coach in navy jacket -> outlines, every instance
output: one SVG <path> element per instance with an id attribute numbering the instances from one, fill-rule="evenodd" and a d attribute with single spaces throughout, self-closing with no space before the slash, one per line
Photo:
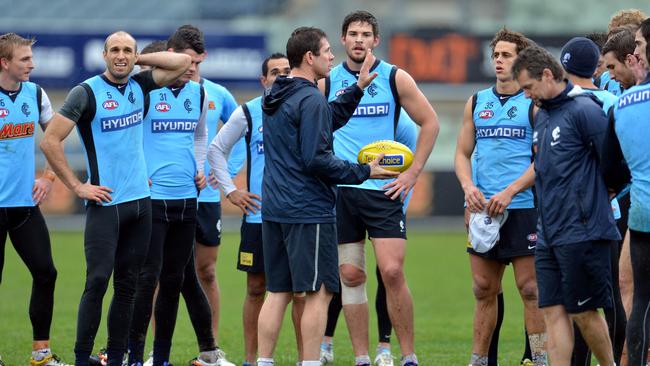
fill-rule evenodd
<path id="1" fill-rule="evenodd" d="M 370 166 L 354 164 L 333 155 L 333 130 L 343 126 L 352 115 L 363 95 L 363 91 L 355 84 L 347 89 L 336 101 L 329 105 L 314 82 L 298 77 L 278 77 L 268 95 L 264 97 L 263 106 L 264 115 L 263 127 L 265 158 L 279 164 L 265 164 L 263 187 L 264 202 L 262 208 L 263 220 L 290 223 L 335 223 L 336 184 L 359 184 L 370 176 Z M 300 119 L 301 115 L 309 115 L 310 119 Z"/>
<path id="2" fill-rule="evenodd" d="M 325 33 L 320 28 L 300 27 L 295 30 L 287 42 L 287 56 L 291 69 L 290 78 L 279 77 L 263 100 L 263 130 L 265 167 L 262 192 L 262 239 L 266 285 L 269 293 L 260 311 L 258 331 L 259 356 L 257 366 L 273 366 L 273 352 L 285 310 L 294 293 L 304 293 L 305 305 L 301 316 L 303 365 L 320 365 L 320 342 L 325 331 L 327 309 L 333 293 L 338 292 L 340 287 L 335 216 L 336 184 L 343 183 L 357 184 L 368 178 L 388 178 L 397 174 L 380 168 L 378 158 L 366 166 L 349 162 L 333 155 L 333 128 L 343 125 L 354 112 L 363 94 L 362 90 L 372 82 L 377 73 L 368 74 L 375 57 L 370 54 L 366 57 L 356 85 L 348 89 L 337 103 L 330 105 L 324 95 L 318 90 L 316 82 L 329 74 L 334 57 Z"/>
<path id="3" fill-rule="evenodd" d="M 620 237 L 614 220 L 602 171 L 599 153 L 607 142 L 608 120 L 598 103 L 580 89 L 564 79 L 564 70 L 549 52 L 538 46 L 532 46 L 520 52 L 513 66 L 513 73 L 524 92 L 541 108 L 536 116 L 533 143 L 536 153 L 535 158 L 536 190 L 539 210 L 538 239 L 535 255 L 535 269 L 538 285 L 539 307 L 543 310 L 550 346 L 548 351 L 552 364 L 570 364 L 573 341 L 572 320 L 576 323 L 600 365 L 614 365 L 614 360 L 607 325 L 597 308 L 612 307 L 611 260 L 611 248 Z"/>
<path id="4" fill-rule="evenodd" d="M 540 237 L 550 246 L 562 245 L 591 240 L 619 240 L 620 236 L 616 228 L 608 196 L 608 192 L 602 175 L 598 153 L 606 142 L 608 119 L 591 94 L 583 94 L 582 89 L 567 82 L 564 91 L 554 98 L 541 101 L 540 109 L 535 118 L 534 144 L 537 149 L 535 160 L 536 184 L 541 233 Z"/>

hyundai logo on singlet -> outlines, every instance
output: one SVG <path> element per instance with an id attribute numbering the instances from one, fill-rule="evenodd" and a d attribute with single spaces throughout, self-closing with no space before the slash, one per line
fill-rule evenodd
<path id="1" fill-rule="evenodd" d="M 366 104 L 360 104 L 356 109 L 352 117 L 374 117 L 387 116 L 389 113 L 390 107 L 389 103 L 370 103 Z"/>
<path id="2" fill-rule="evenodd" d="M 476 127 L 476 139 L 495 138 L 522 139 L 526 139 L 526 128 L 519 126 L 485 126 L 481 127 Z"/>
<path id="3" fill-rule="evenodd" d="M 621 96 L 618 100 L 618 107 L 622 109 L 628 106 L 643 102 L 650 100 L 650 90 L 640 90 L 638 91 Z"/>
<path id="4" fill-rule="evenodd" d="M 256 152 L 260 155 L 264 154 L 264 145 L 262 140 L 260 140 L 256 142 L 257 148 Z"/>
<path id="5" fill-rule="evenodd" d="M 109 132 L 129 128 L 141 124 L 143 117 L 142 110 L 137 110 L 131 113 L 119 116 L 101 118 L 100 123 L 102 132 Z"/>
<path id="6" fill-rule="evenodd" d="M 197 125 L 197 120 L 152 120 L 151 129 L 153 133 L 181 132 L 194 132 Z"/>

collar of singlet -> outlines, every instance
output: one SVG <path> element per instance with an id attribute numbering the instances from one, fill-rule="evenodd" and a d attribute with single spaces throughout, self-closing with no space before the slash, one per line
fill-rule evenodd
<path id="1" fill-rule="evenodd" d="M 114 87 L 123 94 L 126 89 L 126 84 L 127 86 L 128 82 L 123 84 L 115 83 L 109 80 L 106 76 L 102 74 L 101 77 L 106 83 Z"/>
<path id="2" fill-rule="evenodd" d="M 187 84 L 183 84 L 182 86 L 178 87 L 167 86 L 167 87 L 172 93 L 175 97 L 178 97 L 178 95 L 183 89 Z"/>
<path id="3" fill-rule="evenodd" d="M 343 61 L 342 64 L 343 68 L 353 75 L 357 78 L 358 78 L 358 71 L 354 71 L 349 68 L 346 61 Z M 370 69 L 369 72 L 375 71 L 373 70 L 376 68 L 377 68 L 381 61 L 382 60 L 376 59 L 373 65 Z"/>
<path id="4" fill-rule="evenodd" d="M 4 93 L 5 94 L 13 101 L 15 101 L 16 98 L 22 89 L 22 83 L 19 83 L 19 88 L 16 90 L 7 90 L 1 87 L 0 88 L 0 92 Z"/>
<path id="5" fill-rule="evenodd" d="M 497 86 L 493 86 L 492 91 L 494 95 L 498 98 L 502 105 L 506 103 L 510 98 L 518 95 L 523 92 L 523 89 L 519 89 L 518 91 L 513 94 L 502 94 L 497 92 L 496 87 Z"/>

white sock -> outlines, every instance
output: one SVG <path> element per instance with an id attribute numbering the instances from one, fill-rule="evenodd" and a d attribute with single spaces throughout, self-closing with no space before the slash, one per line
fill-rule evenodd
<path id="1" fill-rule="evenodd" d="M 51 356 L 51 352 L 50 348 L 45 348 L 34 351 L 32 351 L 32 358 L 36 361 L 40 361 L 49 356 L 50 354 Z"/>
<path id="2" fill-rule="evenodd" d="M 210 363 L 215 363 L 217 362 L 219 357 L 217 353 L 217 352 L 216 348 L 215 350 L 207 351 L 200 352 L 199 357 L 199 359 L 205 362 Z"/>
<path id="3" fill-rule="evenodd" d="M 371 364 L 371 361 L 369 355 L 361 355 L 355 357 L 355 364 Z"/>
<path id="4" fill-rule="evenodd" d="M 302 361 L 302 366 L 321 366 L 321 362 L 318 360 L 316 361 Z"/>
<path id="5" fill-rule="evenodd" d="M 257 366 L 274 366 L 274 362 L 273 358 L 258 358 L 257 361 Z"/>
<path id="6" fill-rule="evenodd" d="M 401 364 L 404 365 L 409 362 L 411 362 L 417 365 L 419 364 L 417 358 L 415 354 L 413 353 L 414 354 L 407 355 L 403 355 L 401 360 Z M 485 365 L 487 365 L 487 356 L 485 356 Z"/>

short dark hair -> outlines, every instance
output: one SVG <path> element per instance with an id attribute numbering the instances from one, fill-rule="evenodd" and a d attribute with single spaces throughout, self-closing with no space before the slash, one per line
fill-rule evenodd
<path id="1" fill-rule="evenodd" d="M 262 66 L 262 76 L 266 76 L 268 72 L 268 64 L 270 60 L 281 59 L 285 59 L 288 57 L 287 56 L 283 54 L 278 52 L 279 53 L 274 53 L 269 56 L 263 61 Z"/>
<path id="2" fill-rule="evenodd" d="M 167 48 L 170 48 L 176 52 L 179 52 L 186 49 L 192 49 L 198 54 L 203 54 L 205 51 L 205 44 L 203 32 L 196 27 L 188 24 L 180 27 L 171 35 L 167 42 Z"/>
<path id="3" fill-rule="evenodd" d="M 501 41 L 512 43 L 516 45 L 516 50 L 517 54 L 526 48 L 532 45 L 532 41 L 526 37 L 521 33 L 510 30 L 504 27 L 498 31 L 493 38 L 490 44 L 490 46 L 493 52 L 497 43 Z"/>
<path id="4" fill-rule="evenodd" d="M 639 27 L 639 31 L 640 31 L 646 42 L 646 44 L 650 43 L 650 18 L 648 18 L 643 21 Z M 646 46 L 646 59 L 650 61 L 650 47 Z M 646 67 L 650 67 L 647 64 Z"/>
<path id="5" fill-rule="evenodd" d="M 141 54 L 145 54 L 159 52 L 168 50 L 167 49 L 167 41 L 163 40 L 157 40 L 159 41 L 154 41 L 150 43 L 143 48 L 141 52 Z"/>
<path id="6" fill-rule="evenodd" d="M 552 73 L 554 80 L 559 82 L 564 79 L 564 71 L 562 67 L 552 54 L 542 47 L 536 46 L 530 46 L 519 53 L 512 67 L 513 76 L 516 80 L 522 71 L 524 70 L 528 71 L 529 76 L 537 80 L 541 80 L 544 69 L 549 69 Z"/>
<path id="7" fill-rule="evenodd" d="M 369 12 L 361 10 L 357 10 L 349 14 L 344 18 L 342 26 L 342 37 L 346 34 L 350 24 L 354 22 L 359 22 L 371 24 L 374 36 L 379 36 L 379 29 L 378 22 L 375 16 Z"/>
<path id="8" fill-rule="evenodd" d="M 627 55 L 634 53 L 635 45 L 635 35 L 631 30 L 623 28 L 619 31 L 610 37 L 603 47 L 601 53 L 604 55 L 610 52 L 613 52 L 616 59 L 621 62 L 624 62 Z"/>
<path id="9" fill-rule="evenodd" d="M 607 40 L 607 33 L 603 32 L 594 32 L 585 35 L 585 38 L 587 38 L 594 42 L 598 47 L 601 51 Z"/>
<path id="10" fill-rule="evenodd" d="M 311 51 L 316 56 L 320 55 L 321 40 L 327 37 L 325 32 L 319 28 L 311 27 L 299 27 L 292 32 L 291 36 L 287 42 L 286 49 L 287 56 L 291 69 L 295 68 L 301 65 L 304 54 Z"/>

